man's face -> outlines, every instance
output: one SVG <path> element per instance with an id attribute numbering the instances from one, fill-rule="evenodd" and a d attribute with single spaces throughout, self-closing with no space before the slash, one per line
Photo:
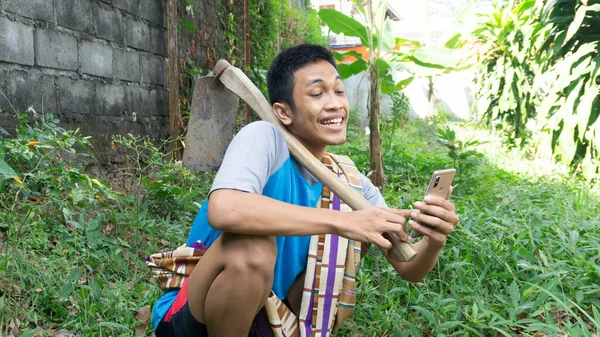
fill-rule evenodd
<path id="1" fill-rule="evenodd" d="M 341 144 L 346 140 L 346 128 L 349 111 L 349 105 L 342 81 L 335 68 L 328 61 L 320 60 L 314 63 L 305 65 L 294 72 L 294 82 L 293 97 L 296 108 L 291 117 L 291 123 L 288 128 L 312 153 L 316 155 L 324 151 L 327 146 Z"/>

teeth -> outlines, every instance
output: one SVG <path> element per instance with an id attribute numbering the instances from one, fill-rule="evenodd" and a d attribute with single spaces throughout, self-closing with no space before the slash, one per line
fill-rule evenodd
<path id="1" fill-rule="evenodd" d="M 327 125 L 341 124 L 341 123 L 343 119 L 341 118 L 336 118 L 334 119 L 333 119 L 322 122 L 322 124 Z"/>

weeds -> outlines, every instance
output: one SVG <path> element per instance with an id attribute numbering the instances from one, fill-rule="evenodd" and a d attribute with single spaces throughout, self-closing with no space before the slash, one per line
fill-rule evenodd
<path id="1" fill-rule="evenodd" d="M 131 336 L 140 322 L 136 312 L 146 306 L 151 307 L 160 292 L 149 280 L 149 273 L 142 259 L 151 253 L 172 247 L 172 243 L 184 240 L 186 231 L 198 208 L 189 199 L 206 192 L 211 176 L 203 174 L 195 175 L 179 164 L 168 162 L 152 143 L 144 139 L 124 138 L 116 139 L 117 145 L 124 147 L 128 160 L 119 171 L 127 172 L 133 186 L 130 194 L 114 191 L 108 183 L 85 174 L 84 165 L 90 158 L 84 151 L 90 144 L 77 132 L 62 129 L 54 118 L 46 116 L 33 127 L 24 119 L 15 138 L 0 140 L 0 150 L 8 167 L 21 179 L 21 183 L 1 177 L 4 189 L 0 191 L 0 234 L 1 241 L 0 272 L 0 335 L 24 335 L 51 336 L 59 328 L 77 332 L 83 336 Z M 142 325 L 147 327 L 147 316 Z"/>
<path id="2" fill-rule="evenodd" d="M 383 193 L 390 207 L 407 208 L 422 198 L 431 173 L 438 169 L 462 165 L 449 152 L 454 150 L 440 144 L 434 137 L 437 130 L 453 130 L 452 143 L 463 142 L 461 150 L 478 152 L 468 156 L 474 162 L 459 169 L 459 177 L 470 177 L 455 189 L 452 197 L 462 221 L 451 235 L 436 267 L 424 281 L 416 284 L 402 281 L 375 248 L 362 262 L 359 274 L 358 307 L 340 336 L 593 336 L 600 328 L 600 249 L 597 244 L 600 240 L 600 188 L 570 177 L 566 168 L 553 166 L 552 161 L 541 158 L 529 159 L 515 149 L 507 150 L 484 129 L 458 124 L 437 128 L 422 121 L 410 120 L 395 133 L 383 160 L 390 183 Z M 0 177 L 0 335 L 51 336 L 62 328 L 84 336 L 114 336 L 151 335 L 147 313 L 161 293 L 151 280 L 143 259 L 148 254 L 175 247 L 183 241 L 212 180 L 212 174 L 190 172 L 178 162 L 171 162 L 151 140 L 131 136 L 114 138 L 116 152 L 125 153 L 123 162 L 110 171 L 110 181 L 93 176 L 83 168 L 90 158 L 86 153 L 87 139 L 77 132 L 61 129 L 55 119 L 47 116 L 31 127 L 25 119 L 15 138 L 0 139 L 0 157 L 21 181 L 14 180 L 11 172 Z M 349 130 L 353 141 L 331 150 L 336 153 L 350 154 L 360 169 L 368 167 L 368 148 L 359 127 Z M 485 143 L 464 144 L 474 139 L 489 140 Z M 380 276 L 376 271 L 376 260 L 380 268 Z"/>
<path id="3" fill-rule="evenodd" d="M 475 160 L 458 173 L 470 177 L 455 189 L 452 198 L 457 207 L 461 221 L 449 240 L 436 267 L 422 283 L 412 284 L 402 281 L 380 254 L 371 254 L 363 261 L 359 281 L 359 305 L 342 336 L 594 336 L 600 328 L 598 321 L 600 285 L 600 249 L 597 245 L 600 222 L 599 188 L 564 175 L 562 168 L 556 169 L 552 161 L 539 158 L 531 161 L 518 151 L 503 148 L 493 139 L 487 142 L 465 144 L 472 139 L 490 139 L 488 131 L 468 126 L 453 124 L 448 130 L 456 130 L 452 144 L 462 142 L 461 150 L 478 151 L 468 157 Z M 396 136 L 389 153 L 384 158 L 391 188 L 384 190 L 389 206 L 407 208 L 422 198 L 429 177 L 434 170 L 460 164 L 461 157 L 448 155 L 448 151 L 456 151 L 445 146 L 436 146 L 435 129 L 419 121 L 411 121 Z M 357 152 L 352 155 L 359 162 L 368 159 L 368 153 Z M 375 259 L 382 268 L 382 282 L 377 280 Z"/>

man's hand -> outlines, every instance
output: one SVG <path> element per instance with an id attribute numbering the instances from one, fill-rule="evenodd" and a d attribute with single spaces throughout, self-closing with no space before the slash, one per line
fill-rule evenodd
<path id="1" fill-rule="evenodd" d="M 386 250 L 392 247 L 392 243 L 383 237 L 383 233 L 395 233 L 402 241 L 411 242 L 412 238 L 407 233 L 405 224 L 407 219 L 410 215 L 411 210 L 399 210 L 382 207 L 378 207 L 347 213 L 340 213 L 344 215 L 344 222 L 338 226 L 338 234 L 344 237 L 366 243 L 372 243 Z"/>
<path id="2" fill-rule="evenodd" d="M 424 236 L 428 241 L 430 247 L 437 248 L 441 248 L 446 245 L 447 236 L 454 230 L 454 226 L 458 223 L 459 219 L 455 212 L 456 210 L 455 206 L 447 200 L 451 193 L 451 188 L 447 199 L 429 196 L 424 198 L 424 202 L 416 202 L 415 205 L 416 210 L 413 210 L 409 216 L 413 219 L 408 222 L 416 232 Z"/>

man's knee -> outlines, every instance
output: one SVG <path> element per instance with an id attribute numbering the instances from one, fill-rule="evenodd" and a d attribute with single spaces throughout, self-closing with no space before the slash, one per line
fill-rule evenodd
<path id="1" fill-rule="evenodd" d="M 223 243 L 226 250 L 227 257 L 226 262 L 226 268 L 233 268 L 242 273 L 249 273 L 269 279 L 273 278 L 274 269 L 277 256 L 277 245 L 274 237 L 266 236 L 256 236 L 227 234 L 223 238 Z"/>

